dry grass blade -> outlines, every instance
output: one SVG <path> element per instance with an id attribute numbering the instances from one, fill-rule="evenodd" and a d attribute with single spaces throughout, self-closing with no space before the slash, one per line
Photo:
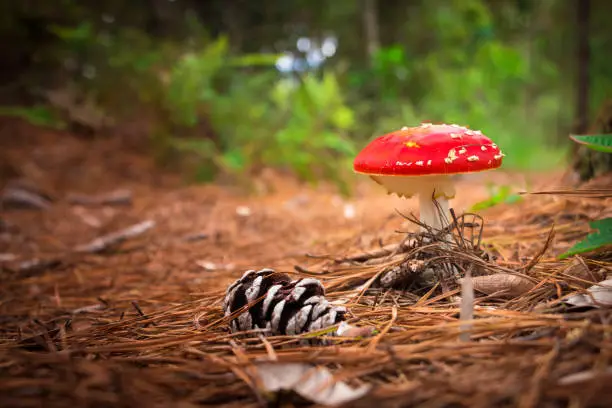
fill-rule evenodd
<path id="1" fill-rule="evenodd" d="M 571 196 L 587 198 L 612 198 L 612 189 L 608 188 L 594 188 L 592 189 L 587 189 L 555 190 L 532 192 L 521 192 L 518 194 L 525 195 L 548 195 Z"/>

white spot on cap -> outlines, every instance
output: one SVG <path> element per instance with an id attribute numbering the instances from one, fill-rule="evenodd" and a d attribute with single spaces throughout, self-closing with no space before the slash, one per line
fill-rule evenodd
<path id="1" fill-rule="evenodd" d="M 494 159 L 497 160 L 501 159 L 504 155 L 502 154 L 496 154 L 498 155 L 494 155 Z"/>
<path id="2" fill-rule="evenodd" d="M 432 164 L 432 160 L 428 160 L 427 163 L 427 165 L 431 165 Z"/>
<path id="3" fill-rule="evenodd" d="M 474 133 L 473 131 L 468 129 L 468 130 L 465 131 L 465 134 L 470 135 L 470 136 L 474 134 Z"/>
<path id="4" fill-rule="evenodd" d="M 464 148 L 466 147 L 462 147 L 459 151 L 458 153 L 460 154 L 464 154 L 468 151 Z"/>
<path id="5" fill-rule="evenodd" d="M 400 129 L 403 131 L 409 130 L 409 127 L 405 126 L 404 126 Z"/>
<path id="6" fill-rule="evenodd" d="M 481 145 L 481 150 L 483 151 L 487 151 L 487 147 L 483 145 L 482 147 Z"/>
<path id="7" fill-rule="evenodd" d="M 421 127 L 426 128 L 428 128 L 432 126 L 432 123 L 424 122 L 426 123 L 422 123 L 421 126 Z"/>
<path id="8" fill-rule="evenodd" d="M 450 136 L 452 139 L 461 139 L 462 137 L 462 135 L 458 133 L 451 133 Z"/>
<path id="9" fill-rule="evenodd" d="M 482 135 L 482 132 L 479 130 L 475 130 L 474 133 L 476 135 Z"/>
<path id="10" fill-rule="evenodd" d="M 494 143 L 492 143 L 491 146 L 493 148 L 497 148 L 497 145 Z"/>
<path id="11" fill-rule="evenodd" d="M 410 166 L 414 163 L 411 162 L 408 162 L 396 161 L 395 165 L 398 166 Z"/>
<path id="12" fill-rule="evenodd" d="M 417 161 L 415 164 L 418 166 L 423 166 L 423 163 L 425 162 L 421 161 Z"/>
<path id="13" fill-rule="evenodd" d="M 479 159 L 479 157 L 475 155 L 474 155 L 467 157 L 467 161 L 473 162 L 474 161 L 478 161 Z"/>
<path id="14" fill-rule="evenodd" d="M 447 157 L 444 159 L 445 163 L 450 164 L 453 162 L 453 159 L 449 158 L 451 157 Z"/>

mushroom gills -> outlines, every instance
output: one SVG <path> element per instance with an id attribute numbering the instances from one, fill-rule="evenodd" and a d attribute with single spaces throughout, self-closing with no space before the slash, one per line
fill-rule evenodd
<path id="1" fill-rule="evenodd" d="M 389 193 L 393 193 L 401 197 L 410 198 L 415 195 L 427 194 L 431 197 L 437 198 L 444 197 L 448 199 L 454 198 L 456 193 L 453 181 L 451 177 L 446 175 L 404 176 L 382 175 L 372 175 L 371 178 L 386 189 Z"/>
<path id="2" fill-rule="evenodd" d="M 417 194 L 419 198 L 420 216 L 420 221 L 436 230 L 441 230 L 449 225 L 449 204 L 448 200 L 455 197 L 456 192 L 452 176 L 442 175 L 418 176 L 395 176 L 378 175 L 370 177 L 375 181 L 386 189 L 389 193 L 393 193 L 401 197 L 410 198 Z"/>

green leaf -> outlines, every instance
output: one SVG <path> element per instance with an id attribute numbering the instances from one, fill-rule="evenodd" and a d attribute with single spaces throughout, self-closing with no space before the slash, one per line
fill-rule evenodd
<path id="1" fill-rule="evenodd" d="M 521 201 L 522 197 L 519 195 L 512 193 L 510 186 L 505 185 L 500 187 L 494 186 L 489 186 L 490 198 L 477 203 L 472 206 L 470 210 L 473 211 L 478 211 L 486 209 L 502 203 L 512 204 Z"/>
<path id="2" fill-rule="evenodd" d="M 246 163 L 246 159 L 242 151 L 238 149 L 233 149 L 224 153 L 221 157 L 222 163 L 230 169 L 235 171 L 244 169 Z"/>
<path id="3" fill-rule="evenodd" d="M 0 115 L 14 117 L 18 117 L 34 125 L 53 128 L 56 129 L 61 129 L 65 128 L 65 123 L 60 118 L 56 116 L 54 112 L 47 107 L 42 105 L 39 105 L 30 107 L 10 106 L 0 106 Z"/>
<path id="4" fill-rule="evenodd" d="M 93 34 L 93 25 L 89 22 L 83 22 L 75 27 L 64 26 L 58 25 L 52 25 L 48 27 L 49 31 L 50 31 L 61 39 L 67 42 L 83 42 L 91 39 Z"/>
<path id="5" fill-rule="evenodd" d="M 600 135 L 570 135 L 570 138 L 577 143 L 582 144 L 593 150 L 610 153 L 612 153 L 612 134 L 602 134 Z"/>
<path id="6" fill-rule="evenodd" d="M 583 240 L 577 243 L 565 253 L 560 255 L 559 258 L 564 259 L 570 256 L 577 254 L 589 252 L 608 246 L 612 245 L 612 217 L 611 217 L 600 220 L 594 221 L 589 224 L 592 229 L 597 231 L 590 234 Z"/>

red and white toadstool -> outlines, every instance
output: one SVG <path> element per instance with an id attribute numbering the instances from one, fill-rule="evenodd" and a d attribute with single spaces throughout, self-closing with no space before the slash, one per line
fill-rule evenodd
<path id="1" fill-rule="evenodd" d="M 455 194 L 453 175 L 484 171 L 497 168 L 501 165 L 504 155 L 497 145 L 479 131 L 457 125 L 435 124 L 424 123 L 417 127 L 405 127 L 400 130 L 386 134 L 375 139 L 358 154 L 354 161 L 354 171 L 369 176 L 389 192 L 408 198 L 418 194 L 420 210 L 420 221 L 437 231 L 448 226 L 449 199 L 454 198 Z M 436 201 L 439 206 L 441 211 L 437 209 Z"/>

